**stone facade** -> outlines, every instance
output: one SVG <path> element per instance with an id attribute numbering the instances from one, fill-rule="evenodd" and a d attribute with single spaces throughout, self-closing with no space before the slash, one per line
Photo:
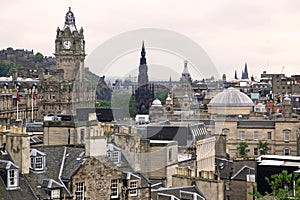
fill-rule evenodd
<path id="1" fill-rule="evenodd" d="M 74 14 L 70 9 L 66 14 L 65 26 L 62 30 L 58 28 L 55 43 L 56 71 L 54 75 L 46 78 L 41 82 L 41 94 L 39 95 L 40 101 L 39 119 L 48 114 L 75 114 L 76 108 L 94 106 L 94 91 L 97 83 L 88 83 L 85 74 L 84 62 L 86 54 L 85 53 L 85 42 L 82 28 L 78 31 L 76 27 Z"/>
<path id="2" fill-rule="evenodd" d="M 248 124 L 242 125 L 243 121 L 233 120 L 226 119 L 225 121 L 215 122 L 215 129 L 216 133 L 222 134 L 226 135 L 227 145 L 227 149 L 229 154 L 231 158 L 237 157 L 238 155 L 237 147 L 240 142 L 246 142 L 250 151 L 247 156 L 254 157 L 259 156 L 259 150 L 255 148 L 257 148 L 259 141 L 264 141 L 268 142 L 268 146 L 270 149 L 269 153 L 277 155 L 285 155 L 285 153 L 289 152 L 289 155 L 297 155 L 297 140 L 299 132 L 300 125 L 298 119 L 290 118 L 273 120 L 244 120 Z"/>
<path id="3" fill-rule="evenodd" d="M 29 156 L 30 158 L 30 138 L 28 134 L 26 134 L 25 127 L 12 126 L 11 128 L 11 132 L 8 134 L 6 134 L 6 148 L 7 150 L 10 154 L 13 160 L 20 168 L 22 174 L 27 174 L 29 173 L 30 161 Z"/>
<path id="4" fill-rule="evenodd" d="M 184 176 L 174 175 L 173 177 L 173 181 L 172 183 L 173 187 L 185 186 L 196 185 L 206 198 L 208 200 L 221 200 L 225 199 L 224 196 L 224 182 L 221 180 L 215 180 L 199 178 Z"/>
<path id="5" fill-rule="evenodd" d="M 85 189 L 84 193 L 85 199 L 89 200 L 98 199 L 109 200 L 111 195 L 111 183 L 112 179 L 118 180 L 118 191 L 121 191 L 122 186 L 123 186 L 122 182 L 123 174 L 120 170 L 113 166 L 115 165 L 107 158 L 103 157 L 98 159 L 94 157 L 88 157 L 85 161 L 84 165 L 80 168 L 72 178 L 72 188 L 74 188 L 73 194 L 75 194 L 76 183 L 80 182 L 84 182 Z M 119 193 L 119 199 L 125 199 L 121 193 Z M 74 200 L 77 198 L 74 196 Z"/>
<path id="6" fill-rule="evenodd" d="M 44 138 L 43 136 L 44 145 L 69 145 L 67 144 L 76 145 L 84 145 L 85 143 L 85 139 L 91 135 L 99 136 L 101 135 L 100 131 L 98 127 L 97 121 L 89 121 L 85 122 L 85 121 L 81 122 L 65 121 L 60 121 L 56 120 L 58 121 L 45 121 L 44 124 Z"/>
<path id="7" fill-rule="evenodd" d="M 141 183 L 140 179 L 135 179 L 132 175 L 130 179 L 124 179 L 124 173 L 118 169 L 107 157 L 102 156 L 100 157 L 87 157 L 84 163 L 72 178 L 72 182 L 73 194 L 76 194 L 76 183 L 83 183 L 85 188 L 84 192 L 84 196 L 86 200 L 100 199 L 103 200 L 117 199 L 122 200 L 135 200 L 150 199 L 150 189 L 141 187 Z M 137 181 L 137 194 L 135 195 L 130 194 L 129 186 L 131 181 Z M 112 181 L 117 181 L 117 194 L 112 198 Z M 74 200 L 76 199 L 76 195 L 74 195 Z"/>

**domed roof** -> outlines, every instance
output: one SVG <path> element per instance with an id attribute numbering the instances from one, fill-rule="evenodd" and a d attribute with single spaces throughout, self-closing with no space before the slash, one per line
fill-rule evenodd
<path id="1" fill-rule="evenodd" d="M 152 103 L 152 106 L 162 106 L 161 101 L 160 100 L 156 98 Z"/>
<path id="2" fill-rule="evenodd" d="M 226 89 L 222 92 L 218 94 L 212 99 L 208 105 L 209 106 L 215 106 L 217 107 L 224 106 L 241 107 L 252 106 L 254 105 L 252 100 L 245 94 L 234 88 L 230 88 Z"/>

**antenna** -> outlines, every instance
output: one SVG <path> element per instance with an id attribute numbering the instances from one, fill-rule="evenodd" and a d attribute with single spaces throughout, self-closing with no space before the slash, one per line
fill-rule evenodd
<path id="1" fill-rule="evenodd" d="M 280 73 L 281 75 L 283 71 L 285 66 L 282 66 L 281 73 Z"/>

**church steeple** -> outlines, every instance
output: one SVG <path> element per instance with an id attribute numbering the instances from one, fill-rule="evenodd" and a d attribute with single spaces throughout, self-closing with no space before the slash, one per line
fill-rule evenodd
<path id="1" fill-rule="evenodd" d="M 234 80 L 235 78 L 237 80 L 238 79 L 237 75 L 237 71 L 235 70 Z"/>
<path id="2" fill-rule="evenodd" d="M 248 79 L 249 78 L 248 75 L 247 62 L 245 62 L 244 76 L 245 79 Z"/>
<path id="3" fill-rule="evenodd" d="M 140 61 L 140 65 L 145 65 L 146 63 L 147 65 L 146 60 L 145 54 L 146 55 L 144 44 L 144 41 L 143 40 L 142 47 L 141 56 Z"/>
<path id="4" fill-rule="evenodd" d="M 65 24 L 63 29 L 65 30 L 67 27 L 72 31 L 70 32 L 77 30 L 75 23 L 75 18 L 73 12 L 71 11 L 71 7 L 69 7 L 69 11 L 66 13 L 65 20 Z"/>

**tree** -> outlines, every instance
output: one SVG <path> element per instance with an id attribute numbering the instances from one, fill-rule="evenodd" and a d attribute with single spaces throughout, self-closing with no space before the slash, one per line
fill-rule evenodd
<path id="1" fill-rule="evenodd" d="M 110 101 L 102 100 L 97 100 L 95 104 L 95 107 L 102 108 L 110 108 L 111 106 L 111 102 Z"/>
<path id="2" fill-rule="evenodd" d="M 154 95 L 156 99 L 157 98 L 162 102 L 160 103 L 165 104 L 165 101 L 168 95 L 168 91 L 165 89 L 161 89 L 154 91 Z"/>
<path id="3" fill-rule="evenodd" d="M 44 59 L 44 57 L 42 53 L 39 52 L 35 54 L 35 61 L 38 62 L 42 62 Z"/>
<path id="4" fill-rule="evenodd" d="M 290 173 L 289 174 L 287 170 L 283 170 L 280 174 L 275 174 L 271 176 L 271 178 L 266 177 L 266 180 L 271 188 L 272 192 L 271 193 L 267 193 L 264 195 L 260 194 L 254 187 L 254 191 L 256 192 L 252 193 L 248 193 L 256 198 L 254 199 L 264 199 L 264 197 L 269 196 L 274 197 L 271 199 L 279 200 L 300 199 L 300 179 L 298 179 L 298 174 L 294 174 Z"/>
<path id="5" fill-rule="evenodd" d="M 245 142 L 240 142 L 238 148 L 237 146 L 238 153 L 240 157 L 247 157 L 247 153 L 251 150 L 247 148 L 248 146 L 249 145 Z"/>
<path id="6" fill-rule="evenodd" d="M 268 152 L 270 149 L 268 145 L 269 145 L 266 140 L 265 142 L 259 141 L 259 142 L 257 146 L 259 150 L 260 155 L 264 155 L 268 154 Z"/>

